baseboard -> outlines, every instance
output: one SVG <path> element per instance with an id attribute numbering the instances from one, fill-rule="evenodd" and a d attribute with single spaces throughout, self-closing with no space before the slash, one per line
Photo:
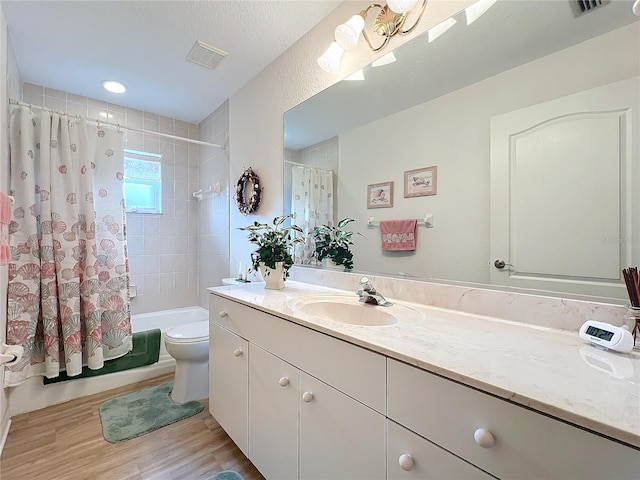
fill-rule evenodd
<path id="1" fill-rule="evenodd" d="M 0 433 L 0 456 L 1 456 L 7 439 L 11 423 L 11 418 L 8 418 L 6 422 L 3 422 L 4 425 L 1 432 Z M 7 414 L 8 416 L 8 411 Z"/>

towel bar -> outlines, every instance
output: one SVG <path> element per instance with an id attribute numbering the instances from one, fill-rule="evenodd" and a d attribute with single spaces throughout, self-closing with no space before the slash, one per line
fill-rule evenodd
<path id="1" fill-rule="evenodd" d="M 423 219 L 417 219 L 417 225 L 425 225 L 426 228 L 434 228 L 434 214 L 426 214 Z M 370 217 L 366 224 L 370 228 L 374 228 L 379 227 L 379 222 L 376 222 L 375 217 Z"/>

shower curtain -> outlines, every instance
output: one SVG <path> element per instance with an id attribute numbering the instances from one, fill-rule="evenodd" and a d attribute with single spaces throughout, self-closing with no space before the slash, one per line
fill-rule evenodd
<path id="1" fill-rule="evenodd" d="M 63 368 L 71 376 L 80 374 L 84 364 L 93 369 L 102 368 L 104 360 L 120 357 L 132 349 L 129 303 L 129 278 L 126 248 L 123 188 L 123 157 L 122 134 L 117 131 L 89 125 L 81 118 L 43 111 L 37 116 L 26 107 L 18 107 L 11 114 L 11 189 L 14 201 L 9 229 L 12 258 L 9 265 L 7 320 L 7 343 L 23 345 L 25 353 L 21 361 L 6 372 L 7 386 L 16 386 L 32 375 L 56 377 Z"/>
<path id="2" fill-rule="evenodd" d="M 324 224 L 333 225 L 334 221 L 333 214 L 333 171 L 298 165 L 292 165 L 292 191 L 291 210 L 294 217 L 293 222 L 302 228 L 306 236 L 306 243 L 295 245 L 294 256 L 294 263 L 299 264 L 317 264 L 314 257 L 315 245 L 313 234 L 314 227 Z"/>

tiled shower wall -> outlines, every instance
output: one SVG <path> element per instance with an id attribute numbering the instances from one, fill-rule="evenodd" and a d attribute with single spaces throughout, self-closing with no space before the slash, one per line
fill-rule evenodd
<path id="1" fill-rule="evenodd" d="M 190 194 L 198 188 L 200 147 L 186 142 L 129 131 L 125 132 L 125 148 L 162 154 L 163 200 L 163 215 L 128 213 L 127 218 L 128 248 L 132 284 L 136 284 L 138 296 L 132 300 L 132 314 L 196 305 L 198 301 L 198 203 Z M 194 139 L 198 138 L 198 125 L 134 109 L 28 83 L 23 83 L 23 101 L 29 103 L 81 115 L 91 119 L 100 119 L 100 111 L 114 115 L 106 121 L 145 130 L 170 134 Z"/>
<path id="2" fill-rule="evenodd" d="M 199 271 L 199 302 L 202 307 L 208 308 L 208 296 L 207 287 L 221 285 L 222 278 L 228 277 L 229 253 L 229 210 L 230 206 L 228 157 L 226 151 L 218 148 L 200 146 L 200 179 L 199 188 L 204 189 L 217 184 L 221 185 L 221 194 L 206 194 L 199 202 L 199 226 L 198 249 Z M 199 136 L 200 140 L 221 145 L 226 144 L 229 122 L 228 101 L 219 107 L 204 120 L 200 123 Z"/>

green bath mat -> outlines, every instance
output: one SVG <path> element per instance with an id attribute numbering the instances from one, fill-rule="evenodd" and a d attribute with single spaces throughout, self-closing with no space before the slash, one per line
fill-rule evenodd
<path id="1" fill-rule="evenodd" d="M 222 471 L 217 473 L 208 479 L 206 480 L 244 480 L 242 476 L 238 473 L 234 471 Z"/>
<path id="2" fill-rule="evenodd" d="M 107 400 L 100 406 L 100 415 L 103 428 L 103 436 L 109 443 L 118 443 L 138 437 L 170 424 L 194 415 L 202 411 L 204 407 L 200 401 L 192 401 L 181 404 L 176 404 L 168 397 L 173 387 L 173 382 L 168 382 L 157 386 L 148 388 L 126 395 Z M 228 480 L 223 478 L 219 480 Z"/>
<path id="3" fill-rule="evenodd" d="M 85 366 L 82 370 L 82 374 L 75 376 L 67 376 L 66 372 L 62 371 L 58 377 L 49 379 L 43 376 L 43 382 L 45 385 L 64 381 L 97 376 L 126 370 L 152 364 L 158 362 L 161 342 L 161 329 L 150 330 L 134 333 L 132 338 L 133 346 L 133 350 L 127 354 L 119 358 L 105 361 L 103 368 L 96 370 L 92 370 Z"/>

